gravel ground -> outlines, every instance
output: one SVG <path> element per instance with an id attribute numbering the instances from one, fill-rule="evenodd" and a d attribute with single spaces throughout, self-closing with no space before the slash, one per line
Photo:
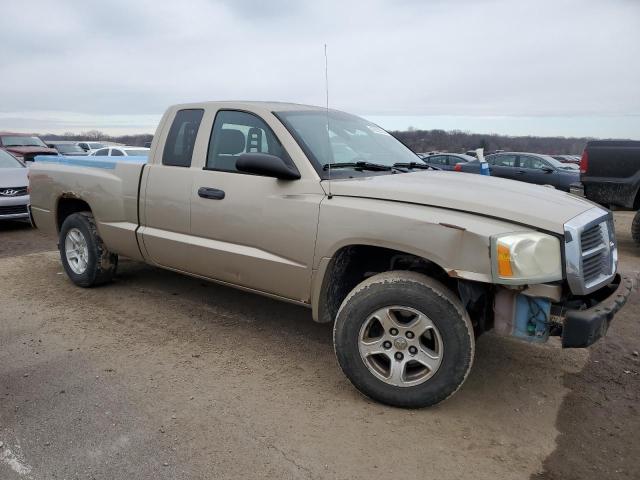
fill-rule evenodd
<path id="1" fill-rule="evenodd" d="M 339 371 L 331 347 L 331 326 L 313 324 L 308 310 L 124 260 L 112 285 L 87 290 L 74 287 L 62 272 L 53 240 L 22 224 L 0 226 L 0 479 L 65 479 L 328 478 L 365 479 L 381 477 L 459 479 L 640 479 L 639 403 L 640 391 L 640 332 L 638 295 L 617 317 L 607 338 L 588 350 L 560 350 L 555 345 L 535 346 L 487 334 L 478 340 L 476 363 L 466 383 L 452 399 L 432 409 L 408 411 L 381 406 L 359 395 Z M 630 242 L 630 213 L 617 214 L 622 270 L 640 270 L 640 250 Z"/>

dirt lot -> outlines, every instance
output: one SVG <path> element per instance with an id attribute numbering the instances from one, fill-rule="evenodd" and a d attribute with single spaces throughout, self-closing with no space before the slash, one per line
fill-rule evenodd
<path id="1" fill-rule="evenodd" d="M 0 479 L 66 479 L 320 478 L 557 479 L 640 479 L 640 358 L 633 353 L 640 350 L 640 301 L 637 295 L 617 318 L 607 338 L 589 350 L 559 350 L 552 345 L 539 347 L 487 334 L 479 339 L 476 362 L 467 383 L 452 399 L 432 409 L 407 411 L 381 406 L 358 395 L 339 370 L 332 351 L 330 326 L 314 324 L 307 310 L 123 260 L 116 283 L 87 291 L 73 286 L 62 272 L 53 241 L 21 224 L 0 227 Z M 630 213 L 616 214 L 623 270 L 640 270 L 640 250 L 632 245 L 629 233 Z"/>

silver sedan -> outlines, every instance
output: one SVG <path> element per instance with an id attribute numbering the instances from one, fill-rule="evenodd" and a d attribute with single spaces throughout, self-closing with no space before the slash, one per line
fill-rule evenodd
<path id="1" fill-rule="evenodd" d="M 28 206 L 30 202 L 30 198 L 28 192 L 28 179 L 27 174 L 28 170 L 25 165 L 10 154 L 0 148 L 0 220 L 17 219 L 24 219 L 29 218 Z"/>

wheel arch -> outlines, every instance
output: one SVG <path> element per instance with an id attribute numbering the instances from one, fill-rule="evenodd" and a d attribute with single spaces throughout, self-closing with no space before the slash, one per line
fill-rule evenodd
<path id="1" fill-rule="evenodd" d="M 88 202 L 72 194 L 64 194 L 59 197 L 56 203 L 55 219 L 57 231 L 59 233 L 66 218 L 75 213 L 81 212 L 83 211 L 92 212 L 92 209 Z"/>
<path id="2" fill-rule="evenodd" d="M 340 306 L 351 290 L 362 281 L 376 274 L 394 270 L 403 270 L 419 272 L 436 279 L 451 289 L 457 296 L 457 281 L 440 265 L 435 261 L 413 253 L 398 249 L 368 244 L 359 243 L 341 246 L 331 257 L 322 259 L 316 274 L 312 299 L 313 320 L 322 324 L 333 322 Z"/>

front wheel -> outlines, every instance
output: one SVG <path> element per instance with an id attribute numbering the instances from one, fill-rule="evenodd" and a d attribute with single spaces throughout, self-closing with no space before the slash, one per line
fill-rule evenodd
<path id="1" fill-rule="evenodd" d="M 393 271 L 375 275 L 359 284 L 346 298 L 339 309 L 334 328 L 334 345 L 338 361 L 344 373 L 358 390 L 375 400 L 392 406 L 416 408 L 434 405 L 446 399 L 458 390 L 468 375 L 473 362 L 475 342 L 472 326 L 466 311 L 457 297 L 442 284 L 421 274 L 407 271 Z"/>
<path id="2" fill-rule="evenodd" d="M 60 230 L 59 247 L 62 264 L 69 278 L 77 285 L 83 287 L 89 287 L 109 282 L 115 274 L 117 267 L 118 256 L 108 251 L 98 233 L 93 215 L 89 212 L 80 212 L 68 216 L 64 221 Z"/>

